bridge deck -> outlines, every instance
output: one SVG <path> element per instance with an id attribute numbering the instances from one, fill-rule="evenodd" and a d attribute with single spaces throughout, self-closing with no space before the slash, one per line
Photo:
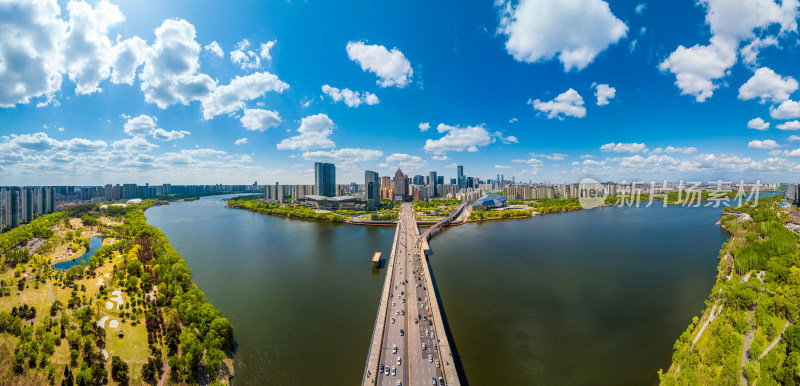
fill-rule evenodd
<path id="1" fill-rule="evenodd" d="M 405 385 L 430 385 L 432 377 L 438 383 L 440 378 L 447 385 L 460 385 L 436 294 L 436 289 L 431 279 L 425 252 L 428 248 L 427 240 L 431 231 L 449 222 L 466 207 L 466 201 L 452 214 L 420 235 L 410 204 L 403 204 L 389 260 L 383 289 L 363 378 L 362 385 L 395 384 L 399 380 Z M 396 371 L 396 375 L 379 373 L 381 364 Z M 401 358 L 401 365 L 397 364 L 396 358 Z"/>

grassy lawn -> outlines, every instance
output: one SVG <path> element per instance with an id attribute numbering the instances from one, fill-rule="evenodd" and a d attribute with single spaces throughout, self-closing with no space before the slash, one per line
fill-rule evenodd
<path id="1" fill-rule="evenodd" d="M 149 351 L 146 326 L 142 323 L 138 323 L 135 327 L 131 325 L 130 320 L 123 324 L 121 322 L 118 328 L 109 328 L 109 319 L 106 323 L 106 350 L 109 354 L 109 358 L 114 355 L 124 358 L 129 363 L 138 363 L 142 364 L 146 362 L 149 355 Z M 120 339 L 118 335 L 119 331 L 123 331 L 125 335 Z"/>

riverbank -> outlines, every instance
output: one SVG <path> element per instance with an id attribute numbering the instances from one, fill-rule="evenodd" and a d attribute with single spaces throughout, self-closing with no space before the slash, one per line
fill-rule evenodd
<path id="1" fill-rule="evenodd" d="M 143 210 L 155 205 L 155 200 L 110 209 L 100 209 L 99 203 L 64 210 L 47 230 L 48 242 L 55 246 L 52 251 L 17 249 L 7 251 L 0 261 L 0 284 L 15 283 L 15 292 L 0 290 L 0 358 L 0 377 L 13 384 L 69 383 L 154 384 L 170 379 L 170 383 L 192 383 L 209 374 L 223 382 L 228 382 L 233 372 L 232 326 L 193 284 L 185 261 L 171 246 L 162 231 L 145 223 Z M 70 262 L 66 259 L 57 259 L 61 245 L 69 245 L 82 236 L 94 235 L 111 235 L 98 245 L 92 242 L 92 256 L 81 254 L 72 257 L 86 257 L 84 265 L 74 264 L 64 271 L 54 269 L 55 263 Z M 82 223 L 81 218 L 93 223 L 92 216 L 106 220 L 90 226 Z M 188 314 L 187 310 L 205 310 L 202 315 Z M 8 234 L 0 234 L 0 245 L 7 242 Z M 34 340 L 31 334 L 33 330 L 38 331 Z"/>
<path id="2" fill-rule="evenodd" d="M 795 339 L 800 339 L 800 329 L 794 323 L 798 316 L 798 303 L 800 299 L 800 254 L 797 235 L 783 224 L 789 219 L 779 204 L 779 197 L 760 198 L 757 206 L 748 204 L 737 208 L 737 213 L 723 213 L 719 224 L 732 236 L 720 249 L 716 281 L 706 302 L 706 308 L 699 317 L 695 317 L 675 343 L 672 363 L 667 371 L 659 370 L 659 377 L 662 385 L 685 384 L 791 384 L 800 380 L 800 375 L 794 370 L 800 357 L 800 347 Z M 789 344 L 775 344 L 782 334 Z"/>

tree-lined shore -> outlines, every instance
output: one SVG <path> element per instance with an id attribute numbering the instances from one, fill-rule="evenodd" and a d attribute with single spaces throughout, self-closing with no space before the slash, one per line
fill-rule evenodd
<path id="1" fill-rule="evenodd" d="M 138 204 L 100 208 L 99 204 L 85 205 L 43 216 L 0 236 L 0 333 L 0 378 L 15 384 L 116 384 L 145 383 L 194 384 L 203 379 L 210 379 L 210 383 L 226 383 L 232 373 L 233 328 L 192 281 L 186 263 L 170 244 L 163 232 L 145 222 L 144 209 L 163 202 L 148 200 Z M 57 257 L 70 254 L 73 245 L 88 245 L 89 237 L 103 237 L 103 244 L 93 255 L 64 271 L 53 269 Z"/>

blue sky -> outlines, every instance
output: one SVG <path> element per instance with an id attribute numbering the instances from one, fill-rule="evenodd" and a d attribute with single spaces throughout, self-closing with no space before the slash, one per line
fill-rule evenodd
<path id="1" fill-rule="evenodd" d="M 231 2 L 202 5 L 187 1 L 56 2 L 11 0 L 0 4 L 0 185 L 140 183 L 312 183 L 314 160 L 336 162 L 338 182 L 362 181 L 365 168 L 391 175 L 398 166 L 411 176 L 435 170 L 451 179 L 460 163 L 468 175 L 489 179 L 499 173 L 525 181 L 575 182 L 588 175 L 603 180 L 655 179 L 788 181 L 800 174 L 800 107 L 798 90 L 798 0 L 632 1 L 575 0 L 554 2 L 541 0 L 482 2 L 341 2 L 297 1 Z"/>

